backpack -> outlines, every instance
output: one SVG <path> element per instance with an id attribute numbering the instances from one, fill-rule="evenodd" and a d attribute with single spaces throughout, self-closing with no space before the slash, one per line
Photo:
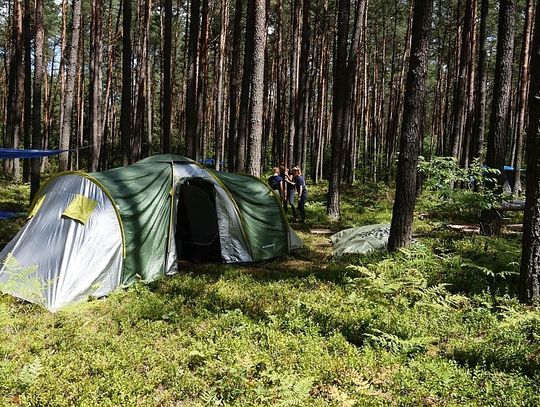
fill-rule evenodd
<path id="1" fill-rule="evenodd" d="M 269 176 L 268 183 L 272 190 L 278 190 L 279 192 L 280 186 L 280 181 L 279 179 L 280 177 L 274 175 L 270 177 Z"/>

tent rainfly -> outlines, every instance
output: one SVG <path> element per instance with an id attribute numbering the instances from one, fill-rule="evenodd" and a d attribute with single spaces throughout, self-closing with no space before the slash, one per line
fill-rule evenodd
<path id="1" fill-rule="evenodd" d="M 35 198 L 26 223 L 16 236 L 0 253 L 0 290 L 52 310 L 93 297 L 101 297 L 121 286 L 128 286 L 138 279 L 151 281 L 160 276 L 177 272 L 177 259 L 239 263 L 267 260 L 280 256 L 303 245 L 288 223 L 278 197 L 262 180 L 248 175 L 217 172 L 203 168 L 188 158 L 168 154 L 151 157 L 130 166 L 97 173 L 68 172 L 57 175 L 44 185 Z"/>

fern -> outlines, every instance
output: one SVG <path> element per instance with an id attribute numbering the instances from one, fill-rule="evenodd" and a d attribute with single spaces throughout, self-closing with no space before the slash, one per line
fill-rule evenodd
<path id="1" fill-rule="evenodd" d="M 434 338 L 430 337 L 415 337 L 408 339 L 402 339 L 395 335 L 390 333 L 387 333 L 377 329 L 373 329 L 373 334 L 365 333 L 364 335 L 372 345 L 379 348 L 383 348 L 395 353 L 403 353 L 408 355 L 424 351 L 429 344 L 433 343 Z"/>
<path id="2" fill-rule="evenodd" d="M 32 364 L 25 364 L 21 370 L 18 377 L 18 384 L 22 391 L 32 386 L 36 381 L 40 375 L 43 368 L 41 361 L 37 356 Z"/>
<path id="3" fill-rule="evenodd" d="M 0 281 L 0 291 L 7 293 L 17 293 L 17 295 L 32 302 L 44 305 L 44 291 L 54 284 L 57 279 L 51 279 L 45 282 L 37 273 L 39 267 L 35 264 L 23 267 L 12 253 L 8 253 L 4 261 L 1 273 L 8 277 L 4 281 Z"/>

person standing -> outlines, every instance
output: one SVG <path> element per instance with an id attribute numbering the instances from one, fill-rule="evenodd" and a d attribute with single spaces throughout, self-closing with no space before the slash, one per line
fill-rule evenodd
<path id="1" fill-rule="evenodd" d="M 273 170 L 273 175 L 268 179 L 268 183 L 272 190 L 276 191 L 283 200 L 284 194 L 283 179 L 281 175 L 280 176 L 280 171 L 278 167 L 274 167 Z"/>
<path id="2" fill-rule="evenodd" d="M 296 221 L 297 217 L 296 207 L 295 206 L 294 201 L 296 189 L 296 185 L 294 179 L 293 173 L 285 167 L 285 174 L 284 178 L 286 190 L 286 195 L 284 205 L 284 209 L 286 213 L 290 204 L 293 216 L 293 220 Z"/>
<path id="3" fill-rule="evenodd" d="M 294 167 L 293 172 L 296 190 L 298 194 L 299 199 L 298 200 L 298 210 L 300 217 L 300 222 L 305 222 L 305 203 L 307 199 L 307 188 L 305 182 L 305 180 L 299 167 Z"/>

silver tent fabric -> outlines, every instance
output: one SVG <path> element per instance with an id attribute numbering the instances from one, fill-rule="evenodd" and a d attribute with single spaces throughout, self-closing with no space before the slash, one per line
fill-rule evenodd
<path id="1" fill-rule="evenodd" d="M 333 245 L 333 255 L 338 257 L 344 254 L 361 254 L 386 247 L 388 240 L 390 228 L 390 224 L 377 224 L 373 225 L 369 225 L 343 230 L 331 236 L 331 240 Z"/>
<path id="2" fill-rule="evenodd" d="M 123 256 L 121 228 L 112 203 L 105 193 L 92 181 L 80 175 L 71 174 L 57 177 L 40 191 L 40 196 L 46 195 L 38 212 L 24 225 L 17 235 L 0 253 L 0 289 L 4 292 L 35 303 L 39 303 L 50 310 L 56 310 L 64 305 L 81 301 L 91 296 L 99 297 L 108 294 L 119 286 L 121 279 Z M 86 224 L 61 216 L 77 193 L 98 202 Z"/>

